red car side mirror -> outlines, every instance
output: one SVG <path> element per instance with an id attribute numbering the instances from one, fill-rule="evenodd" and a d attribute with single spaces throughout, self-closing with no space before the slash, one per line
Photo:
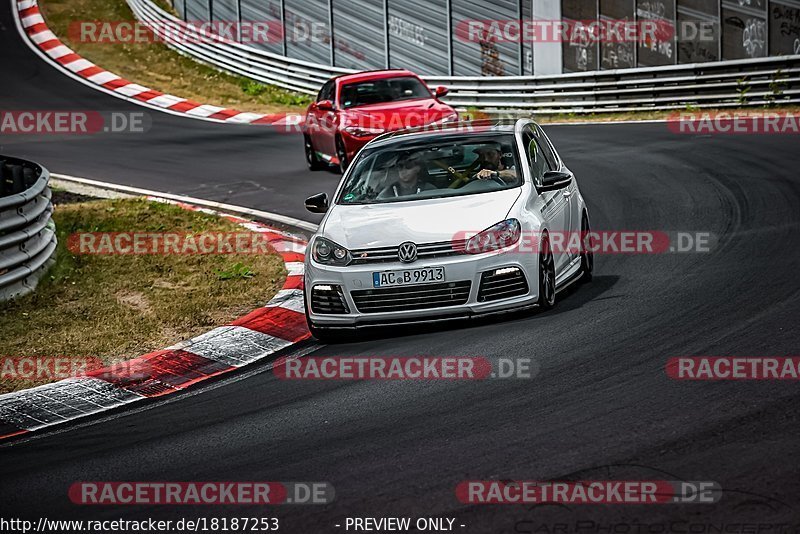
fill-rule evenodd
<path id="1" fill-rule="evenodd" d="M 437 86 L 435 90 L 435 94 L 436 98 L 440 98 L 445 96 L 449 93 L 449 89 L 447 87 L 443 86 Z"/>
<path id="2" fill-rule="evenodd" d="M 319 110 L 326 111 L 331 111 L 334 109 L 333 102 L 330 100 L 322 100 L 317 103 L 317 107 Z"/>

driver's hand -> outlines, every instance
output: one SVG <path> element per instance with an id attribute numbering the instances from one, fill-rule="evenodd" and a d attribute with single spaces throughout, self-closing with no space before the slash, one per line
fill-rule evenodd
<path id="1" fill-rule="evenodd" d="M 485 169 L 483 169 L 477 173 L 477 178 L 480 179 L 491 179 L 496 177 L 499 175 L 496 171 Z"/>

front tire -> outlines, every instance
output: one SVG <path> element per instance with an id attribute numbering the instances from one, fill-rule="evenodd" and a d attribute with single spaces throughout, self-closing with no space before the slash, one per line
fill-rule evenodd
<path id="1" fill-rule="evenodd" d="M 321 343 L 326 344 L 334 342 L 338 339 L 337 335 L 333 332 L 318 328 L 312 321 L 309 314 L 308 305 L 308 301 L 306 298 L 305 288 L 303 293 L 305 317 L 309 331 L 314 338 Z"/>
<path id="2" fill-rule="evenodd" d="M 316 171 L 324 169 L 324 165 L 318 158 L 312 142 L 311 138 L 308 134 L 304 134 L 304 143 L 305 155 L 308 168 L 312 171 Z"/>
<path id="3" fill-rule="evenodd" d="M 581 272 L 580 283 L 586 283 L 591 281 L 593 276 L 593 266 L 594 264 L 593 251 L 587 249 L 586 244 L 587 237 L 590 231 L 590 227 L 587 213 L 585 211 L 582 216 L 581 229 Z"/>
<path id="4" fill-rule="evenodd" d="M 549 236 L 545 233 L 541 242 L 539 256 L 539 297 L 538 304 L 541 309 L 547 310 L 554 307 L 556 298 L 556 279 L 553 254 L 550 245 Z"/>
<path id="5" fill-rule="evenodd" d="M 347 153 L 345 148 L 344 143 L 341 137 L 336 137 L 336 154 L 339 161 L 339 169 L 342 176 L 346 171 L 349 165 L 349 162 L 347 158 Z"/>

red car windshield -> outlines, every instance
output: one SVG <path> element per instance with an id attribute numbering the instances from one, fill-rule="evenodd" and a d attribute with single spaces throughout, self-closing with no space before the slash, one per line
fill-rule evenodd
<path id="1" fill-rule="evenodd" d="M 340 102 L 342 108 L 348 108 L 366 105 L 397 101 L 425 98 L 431 98 L 431 94 L 427 88 L 419 79 L 409 76 L 378 79 L 344 85 L 341 89 Z"/>

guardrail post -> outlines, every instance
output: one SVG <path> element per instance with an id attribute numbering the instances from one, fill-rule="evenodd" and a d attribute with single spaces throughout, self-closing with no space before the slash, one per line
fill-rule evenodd
<path id="1" fill-rule="evenodd" d="M 390 50 L 389 27 L 388 0 L 383 0 L 383 22 L 384 38 L 385 60 L 385 68 L 387 69 L 391 68 L 390 65 Z"/>
<path id="2" fill-rule="evenodd" d="M 718 7 L 717 18 L 719 22 L 719 29 L 718 50 L 718 54 L 717 58 L 722 61 L 723 57 L 723 32 L 722 9 L 722 0 L 718 0 Z"/>
<path id="3" fill-rule="evenodd" d="M 287 38 L 286 17 L 285 0 L 280 0 L 280 7 L 282 34 L 282 52 L 283 56 L 288 56 Z"/>
<path id="4" fill-rule="evenodd" d="M 520 25 L 520 36 L 518 46 L 518 59 L 519 63 L 518 68 L 518 75 L 525 75 L 524 64 L 525 61 L 524 56 L 524 39 L 523 37 L 524 33 L 522 29 L 524 24 L 523 17 L 523 4 L 524 0 L 518 0 L 517 7 L 517 19 Z"/>
<path id="5" fill-rule="evenodd" d="M 328 0 L 328 15 L 329 23 L 330 45 L 330 64 L 332 67 L 335 66 L 335 43 L 334 28 L 333 5 L 333 0 Z"/>
<path id="6" fill-rule="evenodd" d="M 237 39 L 236 37 L 237 42 L 241 42 L 242 38 L 242 31 L 241 27 L 242 23 L 242 17 L 241 0 L 236 0 L 236 13 L 237 33 L 236 31 Z"/>
<path id="7" fill-rule="evenodd" d="M 448 75 L 452 76 L 454 71 L 453 44 L 453 36 L 452 13 L 452 0 L 446 0 L 447 33 L 447 45 L 448 67 Z"/>

